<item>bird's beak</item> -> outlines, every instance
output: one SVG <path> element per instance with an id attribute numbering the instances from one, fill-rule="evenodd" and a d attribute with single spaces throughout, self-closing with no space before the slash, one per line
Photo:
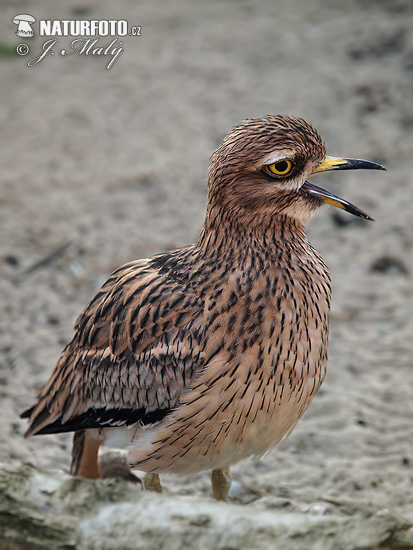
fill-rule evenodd
<path id="1" fill-rule="evenodd" d="M 326 156 L 322 162 L 313 170 L 313 174 L 325 171 L 338 170 L 366 169 L 382 170 L 386 170 L 384 166 L 370 161 L 359 159 L 350 159 Z"/>
<path id="2" fill-rule="evenodd" d="M 386 169 L 381 165 L 370 161 L 358 159 L 351 159 L 332 157 L 326 156 L 322 162 L 313 170 L 313 174 L 326 171 L 337 170 L 367 169 L 382 170 Z M 333 205 L 357 216 L 369 220 L 374 220 L 370 216 L 354 205 L 338 197 L 332 193 L 316 186 L 306 181 L 301 188 L 311 195 L 320 198 L 326 203 Z"/>

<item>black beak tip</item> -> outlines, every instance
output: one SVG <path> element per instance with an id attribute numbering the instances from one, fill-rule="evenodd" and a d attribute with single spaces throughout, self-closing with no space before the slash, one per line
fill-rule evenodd
<path id="1" fill-rule="evenodd" d="M 366 169 L 386 171 L 386 168 L 382 165 L 371 161 L 360 159 L 343 159 L 349 162 L 347 165 L 338 166 L 337 168 L 345 170 L 356 169 Z"/>

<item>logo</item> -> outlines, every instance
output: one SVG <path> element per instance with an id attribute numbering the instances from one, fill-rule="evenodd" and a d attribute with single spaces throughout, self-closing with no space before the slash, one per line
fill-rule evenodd
<path id="1" fill-rule="evenodd" d="M 37 20 L 33 16 L 25 14 L 15 15 L 11 22 L 18 26 L 17 30 L 15 34 L 20 37 L 25 38 L 31 38 L 34 34 L 33 30 L 31 26 Z"/>
<path id="2" fill-rule="evenodd" d="M 125 20 L 39 20 L 39 37 L 50 37 L 42 45 L 40 53 L 26 63 L 30 68 L 60 52 L 60 57 L 65 58 L 75 55 L 84 57 L 93 56 L 102 56 L 108 59 L 106 69 L 110 69 L 124 51 L 123 40 L 126 36 L 135 37 L 142 36 L 142 27 L 137 25 L 131 25 Z M 16 35 L 22 38 L 31 38 L 35 35 L 32 26 L 36 21 L 33 16 L 26 14 L 15 15 L 12 21 L 17 27 Z M 27 44 L 21 43 L 16 48 L 18 55 L 25 56 L 31 51 Z M 59 44 L 63 37 L 63 42 L 66 36 L 74 38 L 67 44 Z"/>

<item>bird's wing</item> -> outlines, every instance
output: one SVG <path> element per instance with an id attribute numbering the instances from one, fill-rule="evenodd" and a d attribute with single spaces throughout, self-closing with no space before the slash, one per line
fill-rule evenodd
<path id="1" fill-rule="evenodd" d="M 126 264 L 114 272 L 76 322 L 74 338 L 64 350 L 49 381 L 39 394 L 37 403 L 21 415 L 31 420 L 26 435 L 72 431 L 98 427 L 128 425 L 138 422 L 151 423 L 162 419 L 176 404 L 191 379 L 202 369 L 205 343 L 203 316 L 204 304 L 198 294 L 168 271 L 161 268 L 163 262 L 144 260 Z"/>

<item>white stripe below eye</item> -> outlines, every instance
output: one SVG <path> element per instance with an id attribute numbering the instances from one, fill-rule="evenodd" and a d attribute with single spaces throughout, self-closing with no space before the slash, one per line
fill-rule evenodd
<path id="1" fill-rule="evenodd" d="M 278 183 L 279 188 L 280 188 L 287 191 L 297 190 L 301 187 L 303 182 L 299 180 L 295 179 L 294 179 L 286 181 L 282 181 Z"/>

